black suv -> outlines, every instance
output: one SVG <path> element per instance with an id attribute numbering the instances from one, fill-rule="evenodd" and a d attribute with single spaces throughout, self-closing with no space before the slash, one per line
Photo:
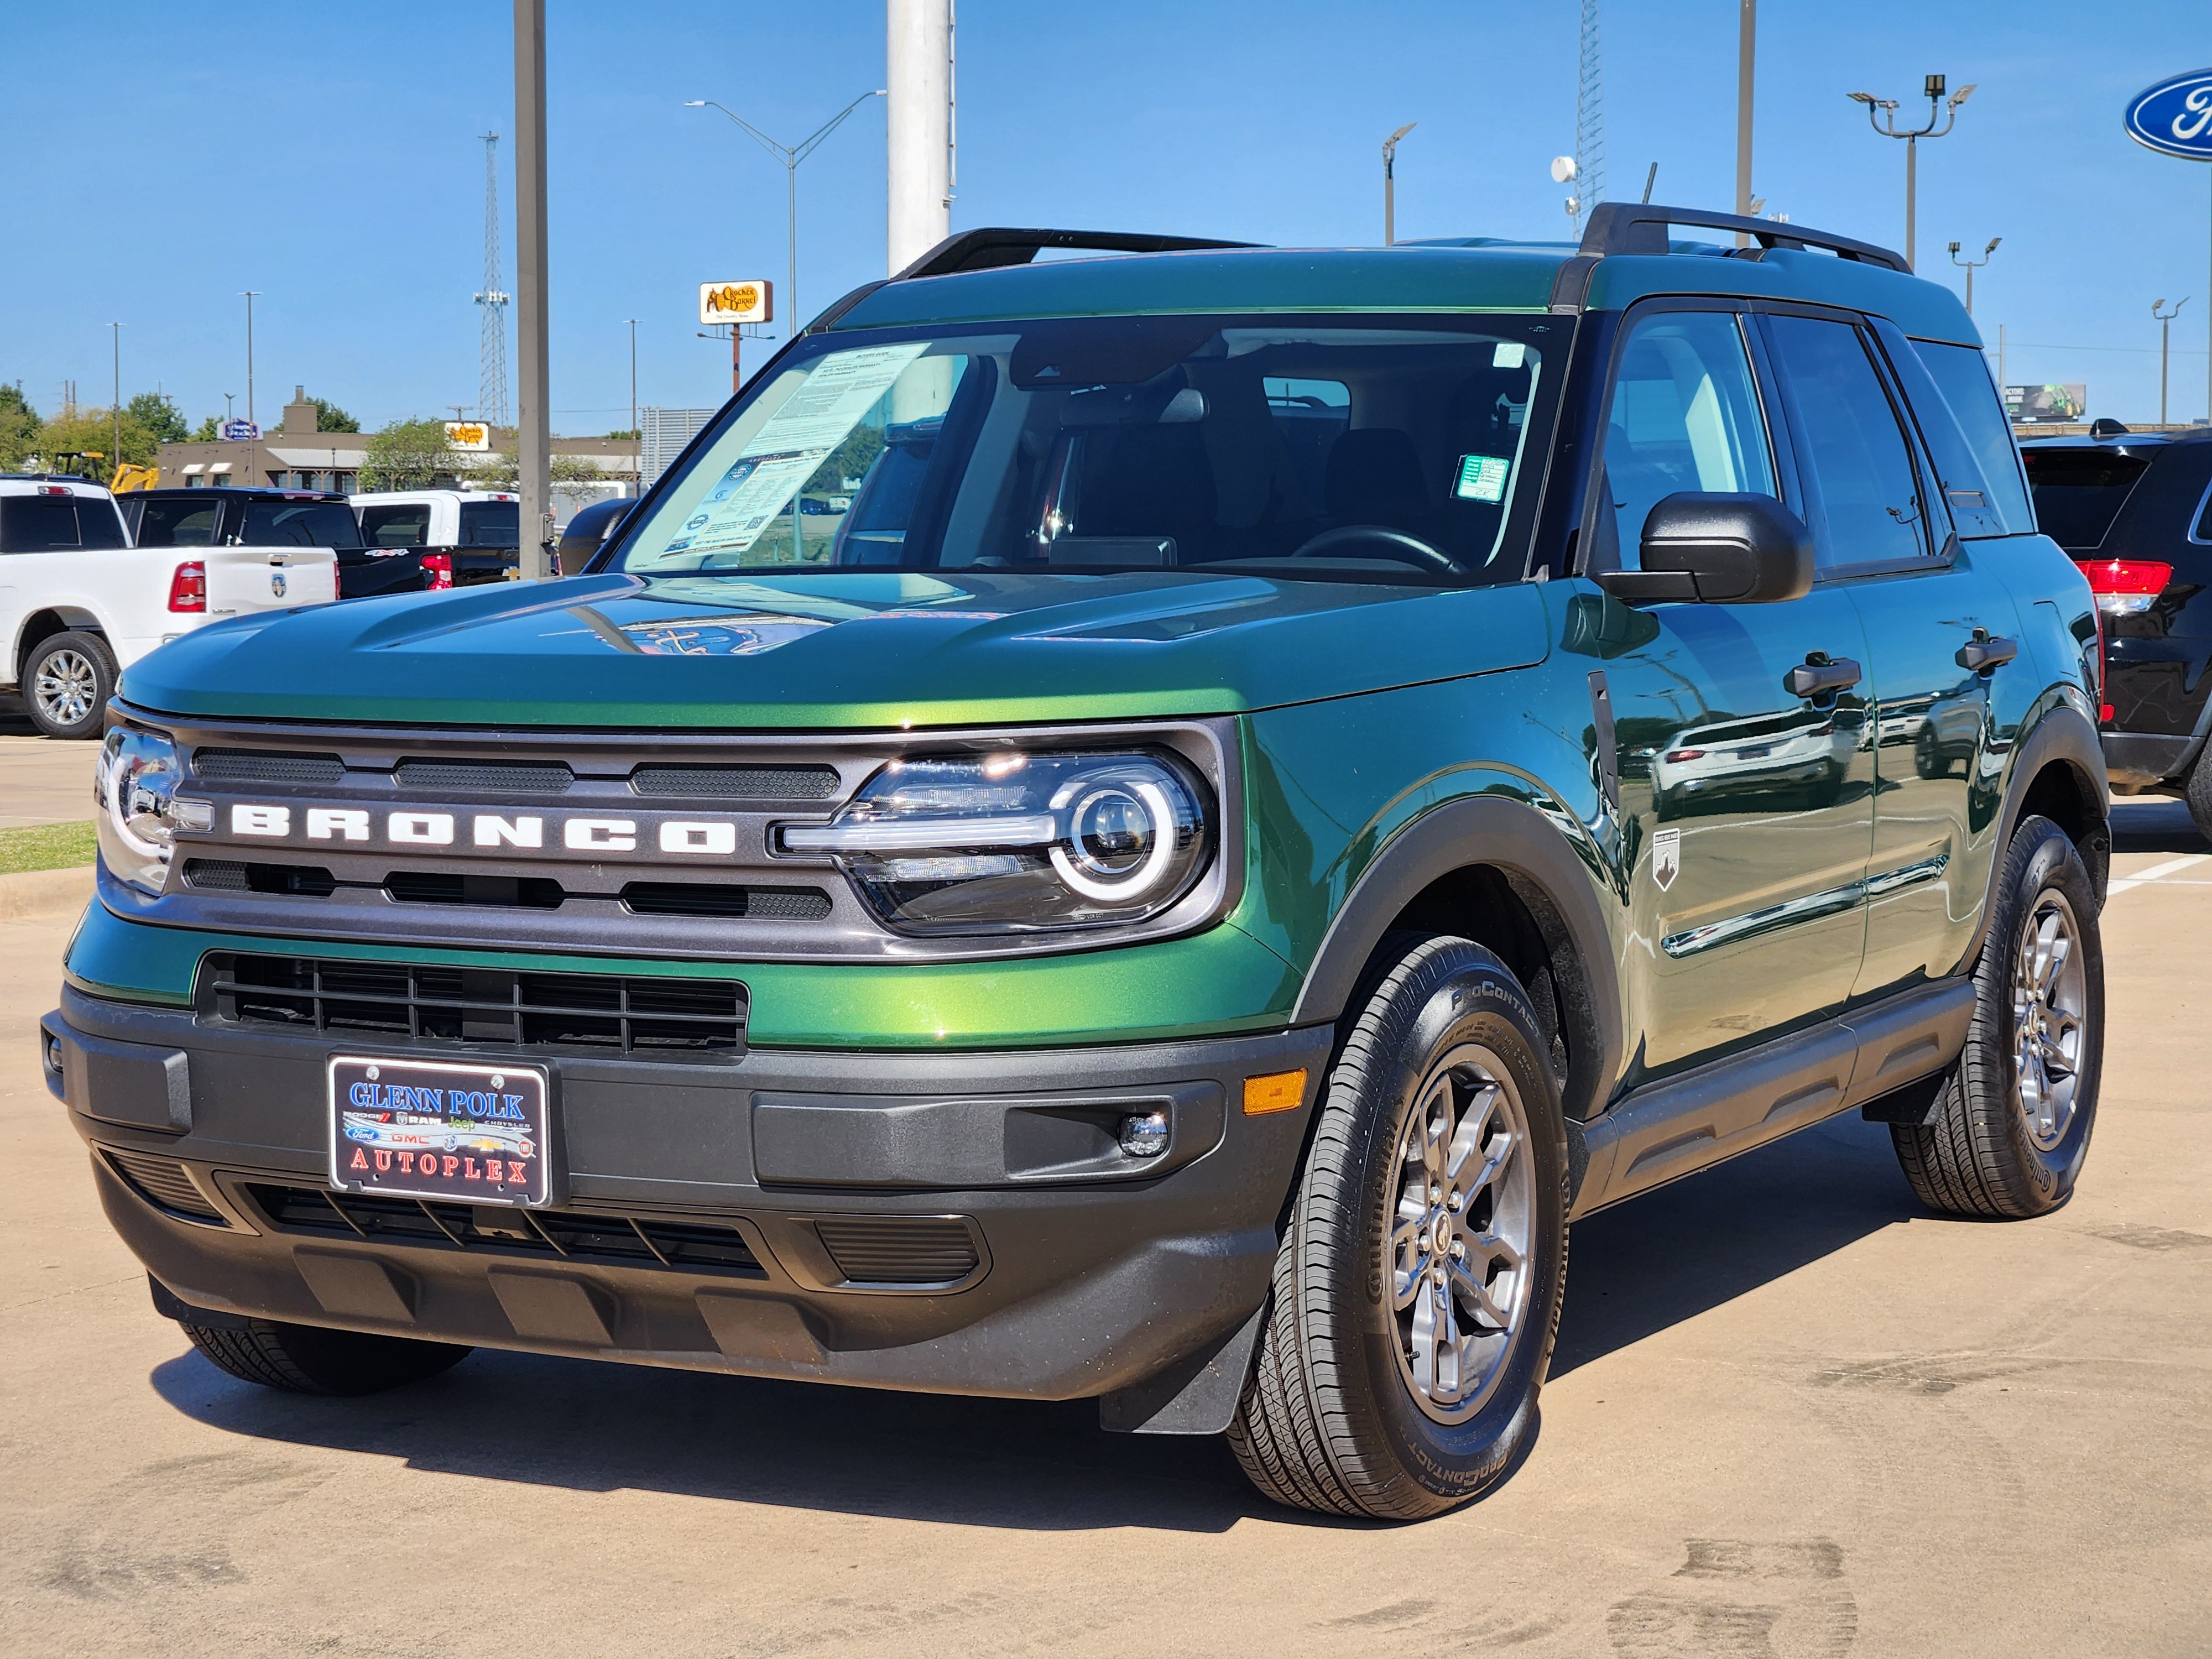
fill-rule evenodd
<path id="1" fill-rule="evenodd" d="M 2117 794 L 2164 793 L 2185 796 L 2198 829 L 2212 839 L 2212 767 L 2203 758 L 2212 714 L 2212 434 L 2136 434 L 2106 428 L 2105 435 L 2029 441 L 2021 448 L 2040 527 L 2081 564 L 2097 595 L 2107 667 L 2101 732 L 2112 791 Z"/>

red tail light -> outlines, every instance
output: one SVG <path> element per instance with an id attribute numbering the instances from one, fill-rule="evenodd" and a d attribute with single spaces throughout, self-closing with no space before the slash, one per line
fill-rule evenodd
<path id="1" fill-rule="evenodd" d="M 2100 616 L 2136 616 L 2148 611 L 2172 579 L 2172 565 L 2164 562 L 2112 559 L 2079 562 L 2095 594 Z"/>
<path id="2" fill-rule="evenodd" d="M 207 588 L 204 562 L 194 561 L 179 563 L 174 569 L 167 605 L 168 611 L 179 613 L 204 613 L 207 609 Z"/>
<path id="3" fill-rule="evenodd" d="M 1705 757 L 1706 750 L 1696 748 L 1677 749 L 1666 753 L 1663 757 L 1668 763 L 1682 763 Z"/>
<path id="4" fill-rule="evenodd" d="M 429 578 L 425 585 L 428 591 L 450 590 L 453 586 L 452 556 L 446 554 L 427 554 L 421 556 L 420 564 Z"/>

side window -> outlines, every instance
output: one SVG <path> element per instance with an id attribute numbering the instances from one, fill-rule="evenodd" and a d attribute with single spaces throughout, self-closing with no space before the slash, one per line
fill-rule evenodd
<path id="1" fill-rule="evenodd" d="M 1975 456 L 2008 533 L 2024 533 L 2036 527 L 2021 473 L 2021 462 L 2012 432 L 1982 351 L 1972 347 L 1915 340 L 1912 347 L 1942 393 Z"/>
<path id="2" fill-rule="evenodd" d="M 1680 491 L 1777 495 L 1774 467 L 1752 371 L 1735 313 L 1716 310 L 1649 314 L 1634 323 L 1621 351 L 1610 399 L 1604 453 L 1605 499 L 1610 507 L 1593 527 L 1592 568 L 1635 568 L 1644 522 L 1660 499 Z"/>
<path id="3" fill-rule="evenodd" d="M 1893 409 L 1859 331 L 1849 323 L 1781 314 L 1768 319 L 1777 374 L 1794 410 L 1801 461 L 1812 496 L 1818 563 L 1824 568 L 1927 556 L 1931 550 L 1923 483 Z"/>
<path id="4" fill-rule="evenodd" d="M 402 503 L 364 506 L 361 511 L 362 539 L 369 547 L 396 548 L 420 546 L 427 544 L 431 507 L 427 503 Z"/>

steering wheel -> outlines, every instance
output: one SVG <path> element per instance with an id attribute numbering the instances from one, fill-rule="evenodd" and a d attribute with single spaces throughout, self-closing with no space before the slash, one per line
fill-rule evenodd
<path id="1" fill-rule="evenodd" d="M 1458 569 L 1450 557 L 1435 546 L 1409 533 L 1381 525 L 1347 525 L 1322 532 L 1301 544 L 1290 556 L 1297 558 L 1331 555 L 1352 544 L 1364 544 L 1373 550 L 1369 556 L 1377 556 L 1421 567 L 1449 572 Z"/>

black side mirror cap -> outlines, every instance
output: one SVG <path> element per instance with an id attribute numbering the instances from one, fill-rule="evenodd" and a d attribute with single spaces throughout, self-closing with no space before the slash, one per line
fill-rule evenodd
<path id="1" fill-rule="evenodd" d="M 1642 530 L 1639 570 L 1603 573 L 1594 577 L 1610 594 L 1626 602 L 1672 600 L 1726 604 L 1776 603 L 1802 597 L 1812 586 L 1815 568 L 1812 535 L 1803 522 L 1772 497 L 1749 494 L 1680 492 L 1662 498 L 1651 510 Z"/>

